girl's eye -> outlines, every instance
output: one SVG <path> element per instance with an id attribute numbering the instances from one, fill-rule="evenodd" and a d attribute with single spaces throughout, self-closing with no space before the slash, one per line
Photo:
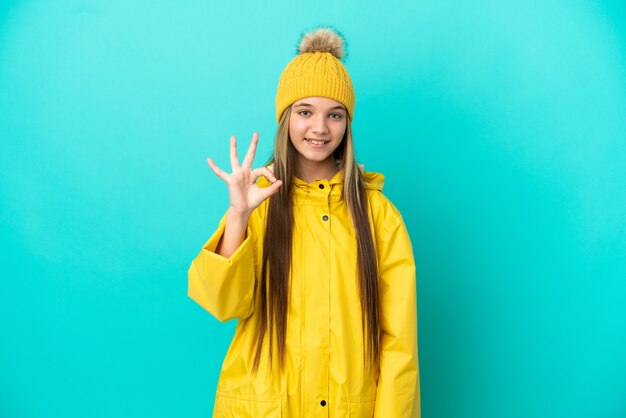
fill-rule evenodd
<path id="1" fill-rule="evenodd" d="M 338 113 L 334 113 L 330 115 L 333 116 L 333 119 L 340 119 L 344 116 L 343 115 Z M 307 110 L 302 110 L 297 113 L 304 116 L 307 116 L 310 112 Z M 305 112 L 308 114 L 303 115 L 303 112 Z"/>

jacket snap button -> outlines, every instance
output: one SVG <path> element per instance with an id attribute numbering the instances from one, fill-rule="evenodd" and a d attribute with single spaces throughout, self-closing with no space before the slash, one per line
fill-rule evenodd
<path id="1" fill-rule="evenodd" d="M 327 221 L 328 220 L 328 216 L 326 215 L 325 215 L 322 217 L 323 221 Z"/>
<path id="2" fill-rule="evenodd" d="M 324 400 L 323 400 L 320 402 L 321 406 L 325 406 L 326 405 L 326 401 Z"/>
<path id="3" fill-rule="evenodd" d="M 322 189 L 324 189 L 324 184 L 319 184 L 319 188 Z"/>

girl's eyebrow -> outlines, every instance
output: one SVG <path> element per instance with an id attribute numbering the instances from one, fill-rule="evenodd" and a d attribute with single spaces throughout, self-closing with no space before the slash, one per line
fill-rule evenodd
<path id="1" fill-rule="evenodd" d="M 301 107 L 303 106 L 314 107 L 314 106 L 308 103 L 301 103 L 294 106 L 297 107 Z M 346 109 L 342 106 L 335 106 L 331 108 L 328 110 L 339 109 L 344 110 Z"/>

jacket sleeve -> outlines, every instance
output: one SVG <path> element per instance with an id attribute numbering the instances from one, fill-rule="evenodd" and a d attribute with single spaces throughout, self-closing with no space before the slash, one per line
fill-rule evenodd
<path id="1" fill-rule="evenodd" d="M 380 368 L 374 417 L 417 418 L 421 416 L 419 371 L 418 362 L 416 275 L 412 246 L 407 229 L 400 214 L 389 226 L 378 245 L 379 273 L 379 286 L 381 309 L 381 323 L 382 335 Z"/>
<path id="2" fill-rule="evenodd" d="M 254 307 L 255 271 L 254 246 L 252 230 L 248 223 L 245 240 L 229 258 L 224 257 L 214 252 L 225 231 L 226 213 L 222 218 L 217 229 L 204 245 L 201 251 L 192 262 L 188 272 L 188 296 L 209 312 L 217 319 L 223 322 L 233 318 L 246 318 L 252 314 Z"/>

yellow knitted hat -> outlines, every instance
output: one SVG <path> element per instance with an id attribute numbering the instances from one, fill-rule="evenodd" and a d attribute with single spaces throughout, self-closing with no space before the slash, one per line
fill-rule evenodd
<path id="1" fill-rule="evenodd" d="M 290 61 L 283 71 L 279 80 L 276 98 L 276 118 L 279 123 L 282 114 L 287 107 L 299 99 L 312 96 L 321 96 L 333 99 L 344 104 L 352 121 L 355 102 L 355 95 L 350 76 L 341 61 L 345 54 L 344 48 L 345 38 L 334 29 L 327 27 L 320 27 L 308 33 L 303 33 L 298 43 L 298 55 Z"/>

